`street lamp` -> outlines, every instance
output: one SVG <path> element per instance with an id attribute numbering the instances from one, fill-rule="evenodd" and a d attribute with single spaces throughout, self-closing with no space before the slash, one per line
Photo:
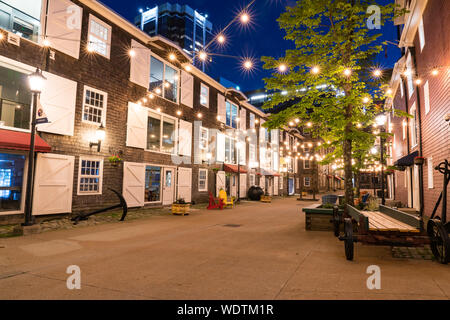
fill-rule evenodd
<path id="1" fill-rule="evenodd" d="M 37 67 L 36 71 L 28 76 L 29 87 L 32 93 L 32 97 L 31 114 L 32 115 L 31 128 L 30 140 L 29 157 L 28 155 L 29 160 L 27 174 L 27 181 L 26 194 L 24 216 L 25 214 L 25 222 L 21 225 L 26 226 L 30 226 L 34 224 L 32 213 L 33 187 L 33 183 L 35 156 L 35 142 L 36 120 L 37 101 L 44 87 L 46 78 L 43 75 L 41 70 Z"/>

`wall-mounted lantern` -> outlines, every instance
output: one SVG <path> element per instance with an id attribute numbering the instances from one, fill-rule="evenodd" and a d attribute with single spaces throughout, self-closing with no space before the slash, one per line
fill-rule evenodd
<path id="1" fill-rule="evenodd" d="M 97 146 L 97 152 L 100 152 L 101 148 L 101 142 L 105 140 L 106 134 L 105 128 L 102 123 L 99 128 L 96 130 L 95 135 L 95 140 L 96 138 L 97 142 L 90 142 L 90 148 L 94 147 L 92 146 Z"/>

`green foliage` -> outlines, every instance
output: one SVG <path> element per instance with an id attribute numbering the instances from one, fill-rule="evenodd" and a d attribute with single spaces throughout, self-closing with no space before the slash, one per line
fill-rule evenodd
<path id="1" fill-rule="evenodd" d="M 324 160 L 324 165 L 343 155 L 347 167 L 351 165 L 351 157 L 360 158 L 366 156 L 377 135 L 370 129 L 374 122 L 375 116 L 381 112 L 382 102 L 386 95 L 384 88 L 378 79 L 370 79 L 371 71 L 364 68 L 384 48 L 380 38 L 381 34 L 368 29 L 367 21 L 370 16 L 367 12 L 369 5 L 378 5 L 381 11 L 381 25 L 394 17 L 394 3 L 382 6 L 374 0 L 300 0 L 292 7 L 288 7 L 278 20 L 280 26 L 286 33 L 285 39 L 293 41 L 296 49 L 286 50 L 285 56 L 277 59 L 272 57 L 262 57 L 265 69 L 276 70 L 279 65 L 284 64 L 290 69 L 284 74 L 275 71 L 270 78 L 265 79 L 266 89 L 274 95 L 263 107 L 269 109 L 288 102 L 292 105 L 283 111 L 272 115 L 264 125 L 270 129 L 279 128 L 295 118 L 301 119 L 301 125 L 315 137 L 321 137 L 326 142 L 323 147 L 336 150 Z M 351 76 L 345 76 L 343 71 L 348 68 L 352 70 Z M 314 74 L 310 70 L 316 66 L 320 69 L 320 73 Z M 352 177 L 346 174 L 346 182 L 350 182 Z M 304 126 L 308 122 L 312 122 L 312 126 Z M 370 102 L 363 101 L 370 96 Z"/>

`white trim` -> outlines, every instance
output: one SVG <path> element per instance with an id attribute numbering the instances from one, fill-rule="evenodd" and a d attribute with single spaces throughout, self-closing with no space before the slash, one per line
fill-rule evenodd
<path id="1" fill-rule="evenodd" d="M 162 81 L 163 81 L 161 96 L 157 94 L 151 90 L 158 98 L 161 98 L 171 103 L 173 103 L 179 105 L 180 103 L 181 78 L 181 71 L 180 69 L 163 58 L 157 55 L 152 52 L 150 52 L 150 70 L 148 70 L 150 79 L 149 86 L 151 83 L 151 70 L 152 58 L 153 58 L 163 63 L 163 77 Z M 165 88 L 164 83 L 166 80 L 166 65 L 173 69 L 177 72 L 177 77 L 176 81 L 177 85 L 176 95 L 176 101 L 173 101 L 169 99 L 165 98 Z M 150 87 L 148 87 L 148 90 L 150 90 Z"/>
<path id="2" fill-rule="evenodd" d="M 425 111 L 425 115 L 427 115 L 430 111 L 431 106 L 430 105 L 430 94 L 429 85 L 429 81 L 427 80 L 423 88 L 424 92 L 424 99 Z"/>
<path id="3" fill-rule="evenodd" d="M 93 125 L 100 126 L 102 123 L 106 128 L 106 117 L 107 107 L 108 93 L 94 88 L 86 85 L 84 85 L 83 93 L 82 112 L 82 119 L 81 119 L 83 123 L 88 123 Z M 103 95 L 104 99 L 104 104 L 102 110 L 102 114 L 101 123 L 99 123 L 87 120 L 84 120 L 85 109 L 86 101 L 86 90 Z M 91 107 L 98 108 L 94 106 L 93 106 Z"/>
<path id="4" fill-rule="evenodd" d="M 169 155 L 175 155 L 177 154 L 179 127 L 179 119 L 175 117 L 166 114 L 162 112 L 158 112 L 151 109 L 147 108 L 147 124 L 146 128 L 145 147 L 144 151 L 150 152 Z M 160 116 L 160 145 L 159 150 L 156 150 L 148 149 L 148 118 L 151 114 Z M 175 134 L 173 138 L 174 142 L 173 152 L 172 153 L 166 152 L 161 151 L 162 147 L 163 139 L 162 140 L 163 134 L 163 120 L 164 118 L 168 118 L 175 121 L 174 126 Z"/>
<path id="5" fill-rule="evenodd" d="M 205 106 L 203 107 L 209 108 L 210 93 L 209 86 L 203 83 L 201 83 L 200 88 L 200 96 L 199 94 L 200 100 L 200 105 Z M 205 98 L 206 98 L 206 103 L 202 103 L 202 99 L 204 96 L 202 94 L 202 90 L 205 89 L 207 90 L 207 94 Z"/>
<path id="6" fill-rule="evenodd" d="M 95 15 L 91 14 L 89 16 L 88 28 L 87 39 L 88 43 L 88 47 L 89 47 L 90 41 L 89 39 L 91 35 L 91 29 L 92 21 L 96 22 L 98 24 L 106 29 L 108 33 L 106 43 L 101 39 L 100 38 L 101 43 L 105 43 L 106 45 L 106 51 L 107 51 L 106 55 L 100 52 L 96 51 L 94 45 L 92 52 L 94 52 L 108 59 L 110 59 L 111 48 L 112 38 L 112 27 L 104 21 L 98 18 Z M 99 38 L 95 35 L 92 35 L 97 38 Z"/>
<path id="7" fill-rule="evenodd" d="M 102 194 L 103 177 L 103 173 L 104 163 L 103 158 L 98 157 L 86 156 L 79 156 L 78 159 L 79 163 L 78 164 L 78 176 L 77 191 L 77 195 L 79 196 L 100 195 Z M 96 161 L 100 162 L 99 173 L 98 179 L 99 179 L 98 191 L 96 192 L 84 192 L 80 191 L 81 171 L 81 164 L 83 160 L 92 161 Z M 83 175 L 83 177 L 95 177 L 97 176 L 87 175 Z"/>
<path id="8" fill-rule="evenodd" d="M 413 118 L 410 118 L 409 126 L 410 132 L 411 148 L 415 148 L 418 144 L 418 138 L 419 138 L 417 134 L 417 112 L 416 103 L 414 103 L 410 109 L 409 112 L 409 114 L 413 116 Z"/>
<path id="9" fill-rule="evenodd" d="M 198 191 L 200 192 L 204 192 L 208 191 L 208 169 L 204 169 L 200 168 L 199 170 L 198 177 Z M 204 189 L 201 189 L 200 186 L 200 181 L 205 181 L 205 185 Z M 201 172 L 205 172 L 205 179 L 202 179 L 200 178 L 200 174 Z"/>

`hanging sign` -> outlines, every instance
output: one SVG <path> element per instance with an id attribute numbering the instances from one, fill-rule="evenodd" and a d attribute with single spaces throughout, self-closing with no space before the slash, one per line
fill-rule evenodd
<path id="1" fill-rule="evenodd" d="M 39 98 L 37 101 L 36 119 L 36 124 L 42 124 L 49 123 L 47 116 L 44 111 L 43 107 L 41 104 Z"/>

